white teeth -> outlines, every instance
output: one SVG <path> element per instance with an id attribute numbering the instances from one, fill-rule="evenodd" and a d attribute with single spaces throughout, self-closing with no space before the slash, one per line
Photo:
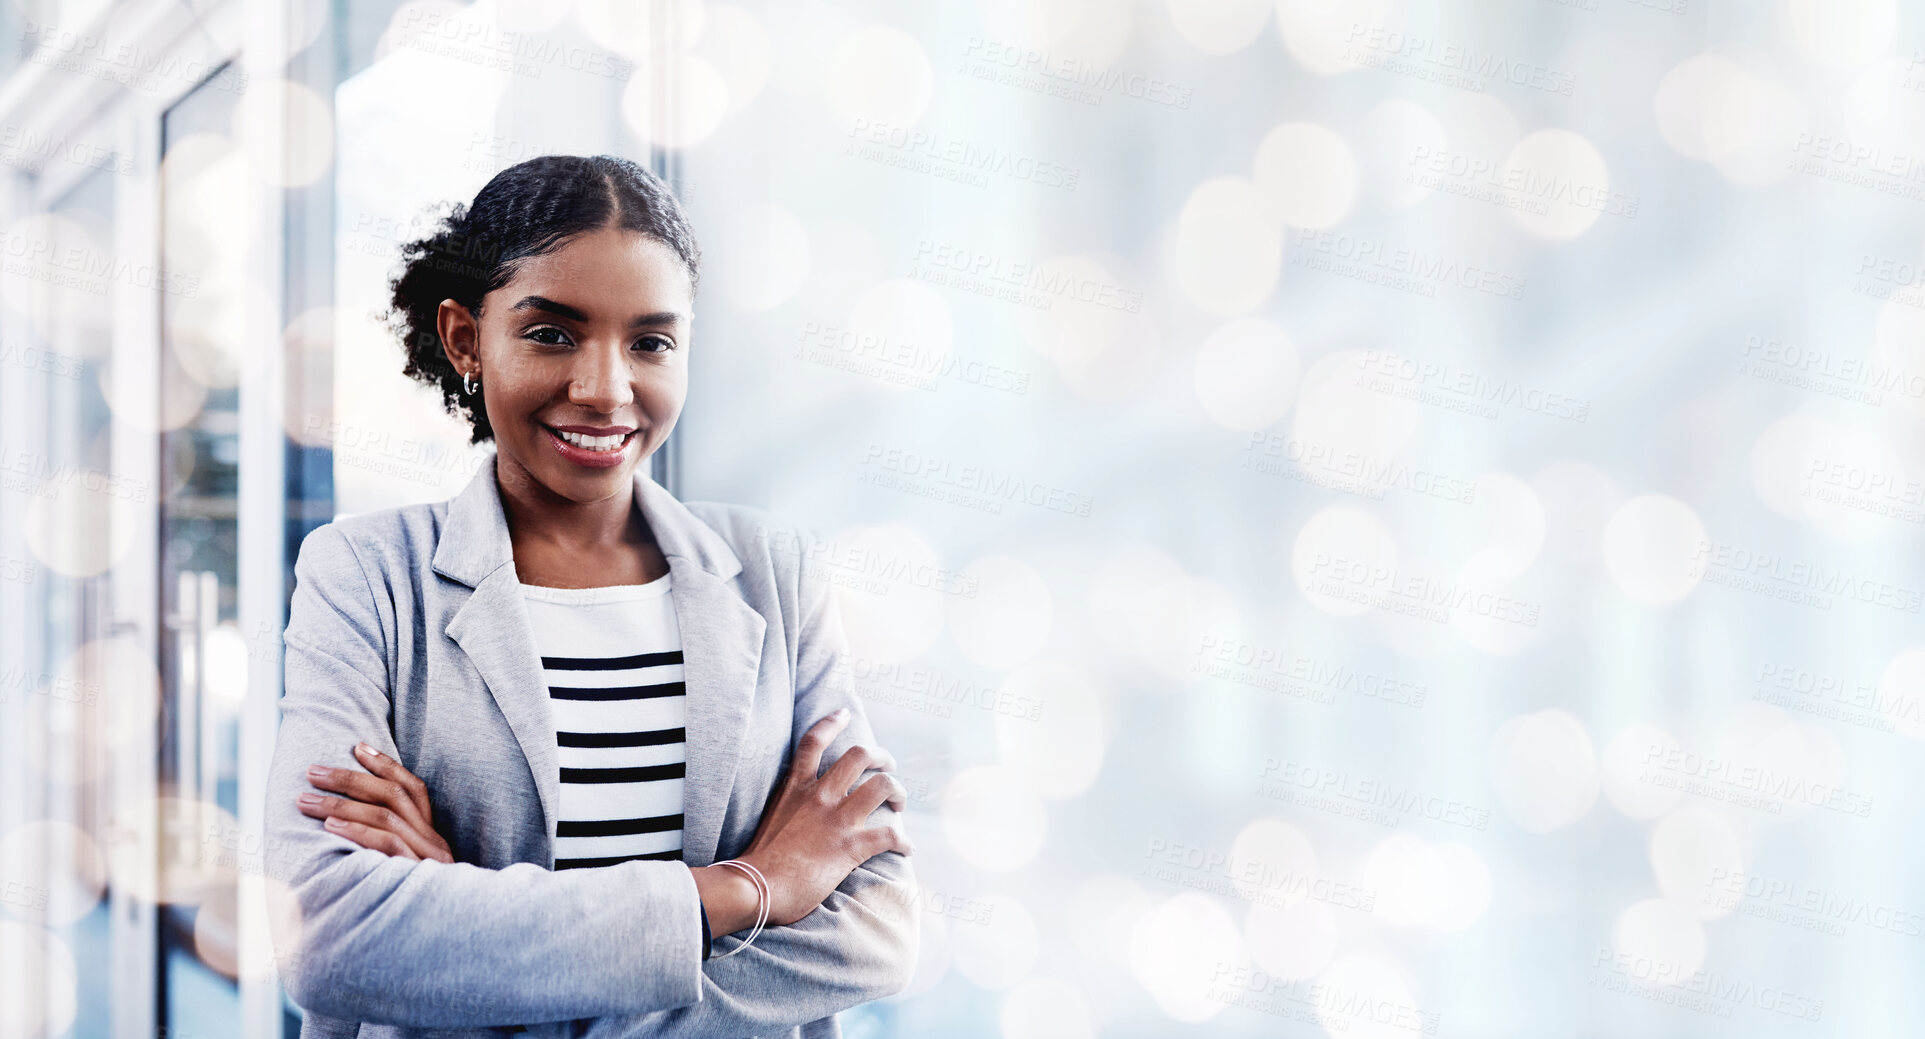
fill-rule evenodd
<path id="1" fill-rule="evenodd" d="M 557 435 L 571 444 L 592 451 L 612 451 L 624 442 L 626 435 L 618 435 L 598 437 L 556 430 Z"/>

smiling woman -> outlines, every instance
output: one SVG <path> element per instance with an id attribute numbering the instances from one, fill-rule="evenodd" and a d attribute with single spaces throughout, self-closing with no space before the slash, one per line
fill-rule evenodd
<path id="1" fill-rule="evenodd" d="M 567 588 L 652 581 L 667 569 L 638 516 L 618 492 L 632 484 L 635 468 L 668 438 L 687 398 L 687 357 L 700 253 L 677 199 L 650 170 L 616 157 L 543 156 L 504 170 L 483 188 L 469 208 L 456 207 L 436 233 L 404 248 L 405 269 L 394 279 L 392 320 L 407 343 L 405 374 L 440 388 L 448 409 L 471 419 L 474 442 L 493 438 L 522 583 Z"/>
<path id="2" fill-rule="evenodd" d="M 410 246 L 391 288 L 409 375 L 432 385 L 495 451 L 456 499 L 363 513 L 317 528 L 302 545 L 285 639 L 285 696 L 269 791 L 269 869 L 292 884 L 301 913 L 277 937 L 290 994 L 309 1011 L 303 1034 L 354 1034 L 355 1022 L 425 1029 L 514 1027 L 590 1036 L 835 1035 L 837 1011 L 901 990 L 914 966 L 919 921 L 893 757 L 871 742 L 832 591 L 802 566 L 801 541 L 762 509 L 675 500 L 641 465 L 671 433 L 686 399 L 698 252 L 676 199 L 648 170 L 616 157 L 543 156 L 503 171 L 429 237 Z"/>
<path id="3" fill-rule="evenodd" d="M 650 326 L 679 325 L 674 331 L 686 337 L 700 261 L 700 252 L 680 206 L 665 184 L 643 166 L 615 157 L 542 156 L 505 169 L 488 182 L 469 206 L 455 205 L 433 234 L 402 247 L 403 271 L 392 283 L 391 324 L 406 346 L 405 374 L 439 389 L 449 410 L 470 419 L 475 444 L 495 436 L 489 414 L 473 391 L 463 387 L 464 374 L 480 379 L 482 359 L 473 359 L 473 326 L 480 322 L 483 299 L 544 259 L 550 269 L 508 303 L 517 336 L 534 335 L 534 343 L 566 340 L 568 328 L 537 334 L 544 324 L 532 318 L 547 314 L 579 326 L 590 317 L 573 297 L 642 288 L 648 295 L 614 297 L 618 311 L 595 316 L 635 324 L 629 331 L 672 331 Z M 603 241 L 604 250 L 637 249 L 650 255 L 639 270 L 612 263 L 570 273 L 554 269 L 554 260 L 575 258 L 578 268 L 587 255 L 570 249 L 560 258 L 552 253 L 558 243 L 599 231 L 628 232 Z M 450 300 L 471 319 L 462 358 L 445 346 L 444 304 Z M 576 280 L 576 274 L 629 277 L 628 285 Z M 663 258 L 680 265 L 687 279 L 661 278 Z M 666 345 L 650 345 L 649 350 L 671 350 L 678 344 L 675 335 L 665 335 Z M 545 293 L 535 285 L 555 286 L 559 275 L 569 290 Z M 641 301 L 664 296 L 669 305 L 649 308 Z"/>

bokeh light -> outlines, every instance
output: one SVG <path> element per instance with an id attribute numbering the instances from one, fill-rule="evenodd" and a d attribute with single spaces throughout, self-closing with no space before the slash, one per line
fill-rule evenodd
<path id="1" fill-rule="evenodd" d="M 1283 244 L 1278 215 L 1268 194 L 1252 181 L 1223 175 L 1203 182 L 1190 194 L 1177 217 L 1171 260 L 1178 289 L 1193 303 L 1213 315 L 1232 316 L 1250 312 L 1270 294 L 1280 275 Z"/>
<path id="2" fill-rule="evenodd" d="M 1564 710 L 1548 709 L 1514 717 L 1499 725 L 1491 742 L 1491 782 L 1507 813 L 1518 826 L 1541 834 L 1572 824 L 1590 812 L 1600 788 L 1599 767 L 1589 732 L 1581 721 Z"/>

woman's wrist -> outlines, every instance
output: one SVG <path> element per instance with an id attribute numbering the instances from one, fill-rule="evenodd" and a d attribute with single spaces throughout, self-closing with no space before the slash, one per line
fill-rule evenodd
<path id="1" fill-rule="evenodd" d="M 733 868 L 712 865 L 691 868 L 702 904 L 708 915 L 712 936 L 717 937 L 750 928 L 756 923 L 759 911 L 759 895 L 755 885 L 745 874 Z"/>

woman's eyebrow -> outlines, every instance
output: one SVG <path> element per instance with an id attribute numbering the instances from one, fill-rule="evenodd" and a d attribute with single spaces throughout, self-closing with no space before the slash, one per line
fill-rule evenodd
<path id="1" fill-rule="evenodd" d="M 553 314 L 577 322 L 587 322 L 587 314 L 575 307 L 538 295 L 530 295 L 521 299 L 511 307 L 511 311 L 537 310 Z M 676 311 L 661 311 L 634 316 L 629 323 L 630 328 L 652 325 L 676 324 L 683 316 Z"/>

